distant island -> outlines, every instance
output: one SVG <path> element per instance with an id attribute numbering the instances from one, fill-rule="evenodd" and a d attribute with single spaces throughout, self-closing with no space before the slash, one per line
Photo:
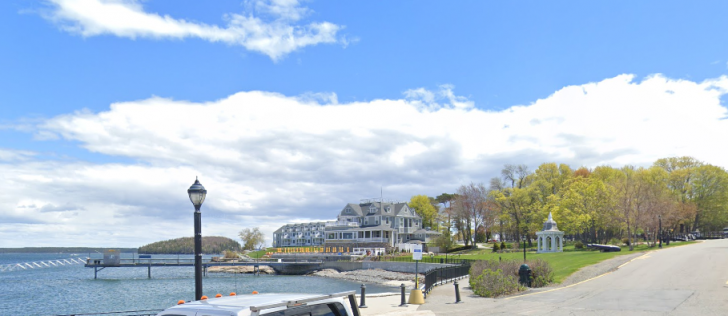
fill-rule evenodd
<path id="1" fill-rule="evenodd" d="M 125 248 L 103 247 L 24 247 L 22 248 L 0 248 L 0 253 L 64 253 L 75 254 L 102 253 L 107 250 L 112 249 L 119 251 L 123 253 L 133 253 L 137 252 L 137 248 Z"/>
<path id="2" fill-rule="evenodd" d="M 194 254 L 194 237 L 183 237 L 181 238 L 155 242 L 138 248 L 138 254 Z M 220 254 L 226 251 L 241 251 L 241 245 L 236 241 L 226 237 L 211 236 L 202 238 L 202 253 L 207 254 Z"/>

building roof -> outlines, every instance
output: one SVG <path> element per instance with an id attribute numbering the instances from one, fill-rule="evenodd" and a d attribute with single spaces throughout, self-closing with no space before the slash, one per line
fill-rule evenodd
<path id="1" fill-rule="evenodd" d="M 414 211 L 405 213 L 401 212 L 406 209 L 408 209 L 407 204 L 403 202 L 397 203 L 367 202 L 358 204 L 348 203 L 341 211 L 339 215 L 344 216 L 399 216 L 418 217 Z M 351 213 L 346 212 L 347 209 L 352 209 Z M 370 208 L 374 208 L 374 212 L 370 212 Z M 389 207 L 390 211 L 386 212 Z"/>

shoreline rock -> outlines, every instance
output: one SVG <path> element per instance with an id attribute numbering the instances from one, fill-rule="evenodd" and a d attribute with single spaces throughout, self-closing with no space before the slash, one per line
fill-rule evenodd
<path id="1" fill-rule="evenodd" d="M 325 277 L 345 280 L 368 284 L 378 284 L 387 286 L 398 287 L 402 284 L 409 288 L 414 287 L 414 273 L 393 272 L 380 269 L 367 269 L 339 272 L 332 269 L 323 269 L 305 275 L 312 276 Z M 419 273 L 419 280 L 420 284 L 424 284 L 424 275 Z"/>
<path id="2" fill-rule="evenodd" d="M 207 269 L 208 273 L 231 273 L 250 274 L 254 274 L 254 266 L 214 266 Z M 275 274 L 275 270 L 269 266 L 265 265 L 259 265 L 259 272 L 262 274 Z"/>

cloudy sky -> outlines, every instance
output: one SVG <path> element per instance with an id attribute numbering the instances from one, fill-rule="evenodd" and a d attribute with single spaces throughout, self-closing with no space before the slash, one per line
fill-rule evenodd
<path id="1" fill-rule="evenodd" d="M 723 168 L 728 167 L 728 36 L 727 1 L 704 1 L 693 3 L 662 1 L 587 2 L 385 1 L 264 1 L 9 0 L 0 2 L 0 196 L 0 247 L 55 246 L 98 246 L 137 247 L 154 241 L 193 235 L 193 208 L 185 192 L 197 175 L 209 193 L 203 208 L 203 234 L 235 237 L 241 228 L 260 227 L 268 236 L 283 223 L 331 219 L 347 203 L 384 194 L 385 199 L 406 200 L 417 194 L 437 195 L 472 181 L 487 183 L 506 164 L 526 164 L 532 169 L 544 162 L 567 163 L 573 167 L 648 165 L 658 158 L 688 155 Z"/>

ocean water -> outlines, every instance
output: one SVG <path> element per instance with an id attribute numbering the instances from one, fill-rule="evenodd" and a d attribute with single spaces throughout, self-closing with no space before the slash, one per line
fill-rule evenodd
<path id="1" fill-rule="evenodd" d="M 159 310 L 175 305 L 178 300 L 194 300 L 194 267 L 152 267 L 152 279 L 147 279 L 147 268 L 106 268 L 98 273 L 98 280 L 93 278 L 93 268 L 86 268 L 80 264 L 0 272 L 0 315 L 62 315 L 111 312 L 134 310 Z M 284 292 L 325 294 L 360 289 L 360 283 L 319 277 L 305 276 L 255 275 L 208 273 L 207 277 L 203 278 L 203 294 L 212 297 L 218 293 L 226 295 L 232 292 L 244 294 L 256 291 L 263 293 Z M 73 258 L 87 258 L 90 254 L 0 254 L 0 265 Z M 398 292 L 398 288 L 386 287 L 367 283 L 367 293 Z M 91 258 L 99 258 L 101 254 L 92 254 Z"/>

